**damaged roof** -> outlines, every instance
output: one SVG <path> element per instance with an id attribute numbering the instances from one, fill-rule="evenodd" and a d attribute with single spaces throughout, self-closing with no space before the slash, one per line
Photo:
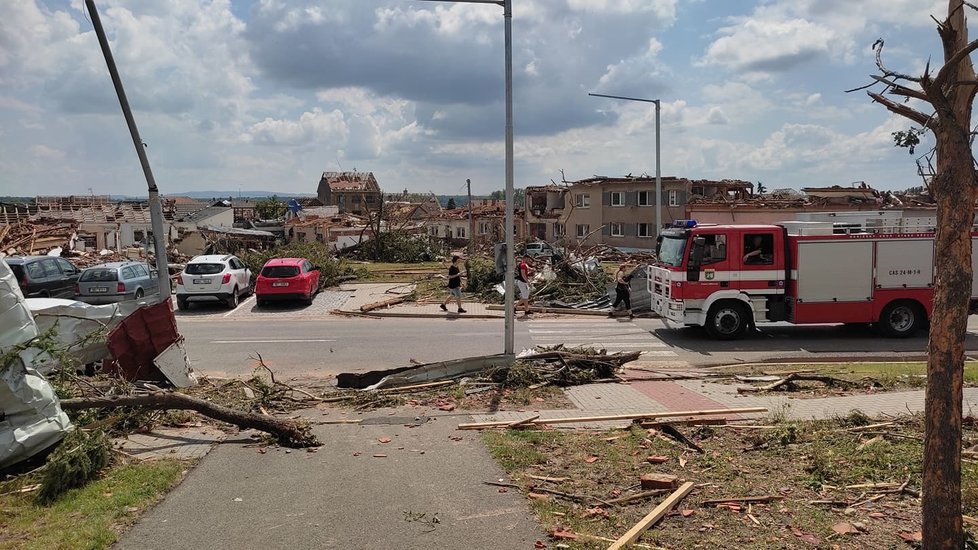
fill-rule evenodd
<path id="1" fill-rule="evenodd" d="M 327 182 L 331 190 L 343 190 L 347 191 L 366 190 L 374 191 L 378 190 L 378 184 L 372 172 L 324 172 L 321 179 Z"/>

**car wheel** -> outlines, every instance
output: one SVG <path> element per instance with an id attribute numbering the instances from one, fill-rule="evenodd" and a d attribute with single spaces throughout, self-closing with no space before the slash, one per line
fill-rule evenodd
<path id="1" fill-rule="evenodd" d="M 311 288 L 309 292 L 308 296 L 303 299 L 303 303 L 306 305 L 312 305 L 314 301 L 314 299 L 316 295 L 315 290 Z"/>
<path id="2" fill-rule="evenodd" d="M 190 304 L 187 298 L 179 297 L 177 299 L 177 306 L 179 310 L 187 310 L 190 308 Z"/>
<path id="3" fill-rule="evenodd" d="M 233 309 L 237 307 L 239 303 L 239 292 L 237 286 L 232 291 L 226 303 L 228 308 Z"/>
<path id="4" fill-rule="evenodd" d="M 135 291 L 134 296 L 134 300 L 138 300 L 144 297 L 144 293 L 142 289 L 140 288 Z"/>
<path id="5" fill-rule="evenodd" d="M 923 310 L 915 301 L 896 301 L 887 305 L 882 311 L 878 327 L 885 336 L 893 338 L 906 338 L 911 336 L 924 324 L 926 315 Z"/>
<path id="6" fill-rule="evenodd" d="M 263 299 L 259 298 L 256 297 L 256 307 L 260 307 L 259 308 L 264 306 L 266 302 Z"/>
<path id="7" fill-rule="evenodd" d="M 750 325 L 749 311 L 745 305 L 737 301 L 726 300 L 711 307 L 707 317 L 706 328 L 707 333 L 713 338 L 723 340 L 730 340 L 742 337 Z"/>

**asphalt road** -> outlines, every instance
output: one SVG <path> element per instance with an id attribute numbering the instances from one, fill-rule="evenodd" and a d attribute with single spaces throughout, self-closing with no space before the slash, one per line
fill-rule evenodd
<path id="1" fill-rule="evenodd" d="M 212 375 L 248 375 L 255 366 L 258 354 L 277 373 L 290 377 L 332 377 L 341 372 L 358 372 L 408 365 L 413 361 L 428 362 L 503 352 L 503 320 L 466 319 L 458 316 L 444 319 L 350 318 L 327 315 L 336 306 L 323 297 L 311 306 L 284 305 L 257 310 L 252 299 L 244 302 L 233 312 L 218 306 L 199 306 L 176 315 L 180 329 L 186 338 L 188 351 L 197 370 Z M 515 343 L 516 351 L 539 344 L 582 343 L 605 345 L 609 350 L 640 349 L 646 352 L 644 359 L 687 363 L 692 367 L 744 362 L 836 360 L 904 360 L 924 357 L 926 346 L 926 332 L 909 339 L 884 339 L 870 330 L 840 326 L 797 326 L 782 324 L 766 326 L 742 340 L 727 342 L 709 340 L 698 328 L 669 328 L 658 319 L 637 319 L 630 322 L 594 317 L 562 317 L 535 316 L 534 320 L 516 322 Z M 972 318 L 967 349 L 978 355 L 978 316 Z"/>

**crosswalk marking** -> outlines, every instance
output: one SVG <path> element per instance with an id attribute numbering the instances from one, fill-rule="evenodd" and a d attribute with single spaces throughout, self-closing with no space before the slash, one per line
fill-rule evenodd
<path id="1" fill-rule="evenodd" d="M 667 344 L 657 339 L 654 335 L 631 322 L 625 322 L 618 320 L 557 321 L 545 320 L 533 320 L 528 331 L 534 345 L 550 347 L 561 344 L 568 348 L 579 347 L 602 348 L 611 351 L 640 351 L 643 357 L 654 358 L 677 357 L 677 353 L 669 349 Z"/>

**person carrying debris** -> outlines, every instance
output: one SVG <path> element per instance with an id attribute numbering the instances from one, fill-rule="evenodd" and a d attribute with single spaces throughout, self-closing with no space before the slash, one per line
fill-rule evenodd
<path id="1" fill-rule="evenodd" d="M 440 306 L 443 311 L 448 311 L 447 304 L 454 298 L 458 307 L 458 313 L 464 313 L 467 311 L 462 308 L 461 276 L 460 270 L 458 266 L 459 256 L 456 255 L 452 257 L 452 263 L 449 269 L 447 286 L 450 294 Z"/>
<path id="2" fill-rule="evenodd" d="M 533 271 L 531 267 L 532 263 L 532 257 L 525 253 L 519 265 L 516 275 L 516 286 L 519 291 L 520 298 L 515 309 L 518 311 L 521 306 L 524 308 L 524 315 L 527 316 L 531 314 L 529 301 L 530 293 L 530 281 L 532 277 Z"/>
<path id="3" fill-rule="evenodd" d="M 626 262 L 620 265 L 615 275 L 616 287 L 616 299 L 612 306 L 613 311 L 617 310 L 620 303 L 624 302 L 624 309 L 630 317 L 632 314 L 630 304 L 630 286 L 631 272 L 627 269 L 631 266 Z"/>

